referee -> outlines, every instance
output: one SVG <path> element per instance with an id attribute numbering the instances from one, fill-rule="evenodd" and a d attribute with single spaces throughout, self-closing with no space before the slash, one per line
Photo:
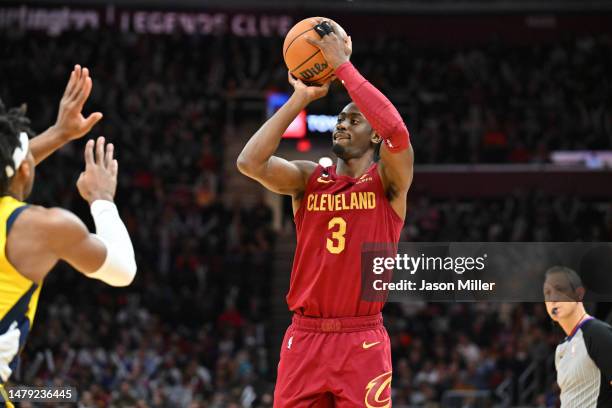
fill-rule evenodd
<path id="1" fill-rule="evenodd" d="M 586 292 L 581 279 L 575 271 L 567 267 L 555 266 L 546 271 L 543 289 L 547 311 L 550 317 L 561 326 L 567 337 L 556 347 L 555 362 L 557 374 L 557 382 L 561 390 L 560 397 L 562 408 L 612 408 L 612 326 L 587 314 L 582 301 Z"/>

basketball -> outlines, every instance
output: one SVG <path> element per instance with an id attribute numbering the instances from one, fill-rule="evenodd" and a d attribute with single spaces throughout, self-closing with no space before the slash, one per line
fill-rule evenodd
<path id="1" fill-rule="evenodd" d="M 305 83 L 310 84 L 324 84 L 333 74 L 334 70 L 326 61 L 323 54 L 317 47 L 312 45 L 306 41 L 307 38 L 316 39 L 320 38 L 319 34 L 315 31 L 314 27 L 321 22 L 326 20 L 333 22 L 333 20 L 321 17 L 312 17 L 300 21 L 291 28 L 285 38 L 283 48 L 283 56 L 287 67 L 293 76 L 300 79 Z M 341 30 L 340 34 L 346 36 L 346 32 L 335 22 L 335 28 Z"/>

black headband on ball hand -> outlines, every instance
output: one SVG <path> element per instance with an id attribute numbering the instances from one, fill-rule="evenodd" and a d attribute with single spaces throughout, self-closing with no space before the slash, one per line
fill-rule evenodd
<path id="1" fill-rule="evenodd" d="M 328 21 L 324 21 L 314 26 L 314 30 L 322 37 L 331 33 L 334 32 L 333 28 L 329 22 Z"/>

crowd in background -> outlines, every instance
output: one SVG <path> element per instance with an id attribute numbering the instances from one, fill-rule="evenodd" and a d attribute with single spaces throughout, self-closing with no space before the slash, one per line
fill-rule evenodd
<path id="1" fill-rule="evenodd" d="M 577 196 L 563 195 L 552 195 L 536 191 L 519 191 L 509 194 L 504 199 L 487 199 L 460 201 L 454 199 L 440 200 L 431 200 L 425 194 L 409 202 L 406 223 L 400 240 L 405 241 L 442 242 L 455 242 L 459 241 L 476 242 L 512 241 L 517 242 L 541 242 L 608 241 L 612 240 L 612 202 L 584 199 Z"/>
<path id="2" fill-rule="evenodd" d="M 385 311 L 385 324 L 390 334 L 394 369 L 393 379 L 394 395 L 393 406 L 406 407 L 449 407 L 488 407 L 486 401 L 502 402 L 504 397 L 516 403 L 518 394 L 524 394 L 516 380 L 533 361 L 540 361 L 550 374 L 552 367 L 548 358 L 559 339 L 559 333 L 555 332 L 543 307 L 533 304 L 505 304 L 493 303 L 461 304 L 413 302 L 413 303 L 390 304 Z M 529 396 L 523 403 L 544 407 L 557 407 L 557 396 L 552 389 L 545 392 L 540 391 Z M 451 398 L 450 392 L 466 393 L 460 398 Z"/>
<path id="3" fill-rule="evenodd" d="M 612 36 L 569 37 L 552 42 L 510 46 L 493 37 L 487 46 L 445 47 L 428 47 L 410 39 L 380 36 L 376 39 L 354 38 L 353 62 L 364 75 L 388 95 L 398 107 L 415 137 L 413 141 L 420 163 L 547 162 L 552 150 L 595 150 L 608 148 L 612 143 L 612 83 L 605 74 L 612 70 Z M 77 62 L 90 66 L 96 86 L 90 108 L 103 108 L 106 115 L 103 131 L 128 143 L 139 161 L 153 159 L 156 167 L 164 168 L 172 158 L 155 154 L 158 149 L 149 142 L 155 140 L 161 151 L 181 152 L 181 161 L 198 160 L 200 154 L 218 157 L 219 119 L 229 112 L 239 120 L 253 110 L 241 108 L 240 98 L 261 98 L 271 89 L 288 89 L 285 66 L 282 59 L 282 39 L 274 37 L 239 38 L 226 35 L 207 37 L 178 35 L 170 36 L 119 34 L 107 31 L 62 34 L 51 41 L 43 35 L 11 33 L 1 48 L 0 73 L 12 82 L 0 84 L 3 98 L 17 103 L 28 101 L 36 115 L 48 123 L 54 113 L 55 104 L 47 104 L 41 95 L 57 95 L 72 64 Z M 327 113 L 338 111 L 347 97 L 338 85 L 327 98 L 313 107 Z M 265 109 L 261 102 L 254 114 L 259 121 Z M 181 180 L 183 170 L 171 175 Z M 37 90 L 36 98 L 27 97 L 32 90 Z M 201 184 L 205 185 L 211 182 L 202 176 Z M 201 144 L 198 149 L 191 148 L 194 142 Z M 48 69 L 38 69 L 42 62 Z"/>
<path id="4" fill-rule="evenodd" d="M 356 41 L 355 63 L 373 82 L 397 95 L 397 100 L 407 99 L 403 112 L 411 131 L 419 137 L 413 138 L 414 147 L 419 155 L 419 162 L 435 163 L 522 162 L 547 162 L 551 150 L 587 150 L 608 149 L 612 144 L 612 102 L 609 96 L 612 89 L 612 82 L 604 76 L 612 67 L 612 37 L 604 36 L 579 38 L 569 37 L 552 43 L 517 46 L 508 46 L 498 39 L 491 41 L 487 47 L 466 47 L 461 49 L 419 48 L 419 43 L 408 46 L 400 39 L 381 38 L 374 44 L 365 44 L 360 48 Z"/>
<path id="5" fill-rule="evenodd" d="M 135 285 L 119 291 L 81 277 L 65 265 L 58 266 L 45 285 L 35 326 L 16 379 L 39 384 L 69 384 L 78 387 L 81 407 L 271 407 L 277 350 L 270 349 L 269 286 L 275 242 L 271 210 L 262 201 L 247 207 L 222 189 L 224 151 L 231 105 L 242 96 L 286 86 L 280 39 L 241 39 L 223 37 L 145 36 L 106 32 L 65 34 L 52 40 L 36 35 L 6 34 L 0 47 L 0 76 L 0 97 L 10 106 L 27 101 L 34 128 L 40 131 L 53 122 L 59 98 L 73 63 L 89 66 L 94 80 L 94 91 L 86 109 L 103 111 L 104 119 L 95 131 L 114 141 L 120 165 L 119 208 L 134 241 L 139 269 Z M 598 149 L 612 146 L 612 84 L 604 75 L 612 69 L 612 42 L 608 37 L 561 41 L 550 45 L 509 47 L 493 42 L 489 47 L 441 50 L 404 47 L 398 38 L 355 44 L 354 62 L 363 73 L 396 100 L 409 125 L 420 163 L 521 162 L 546 161 L 551 149 Z M 494 390 L 508 378 L 520 373 L 535 356 L 550 353 L 560 334 L 554 331 L 541 305 L 425 304 L 388 305 L 385 319 L 392 341 L 394 361 L 394 406 L 435 406 L 446 390 Z M 549 197 L 533 193 L 516 193 L 503 200 L 435 201 L 423 196 L 411 203 L 402 237 L 411 241 L 592 241 L 612 239 L 612 205 L 573 197 Z M 82 166 L 82 142 L 75 142 L 41 165 L 32 202 L 62 206 L 89 220 L 86 204 L 78 198 L 74 184 Z M 541 406 L 556 406 L 556 393 L 552 390 L 534 397 Z"/>
<path id="6" fill-rule="evenodd" d="M 120 290 L 107 288 L 103 284 L 83 279 L 66 266 L 56 270 L 44 289 L 38 318 L 24 357 L 22 379 L 33 369 L 32 378 L 41 383 L 54 382 L 72 384 L 82 392 L 81 407 L 125 406 L 152 407 L 178 406 L 193 407 L 271 407 L 277 350 L 271 350 L 265 281 L 269 282 L 271 252 L 260 252 L 263 247 L 271 251 L 274 242 L 270 227 L 269 208 L 260 203 L 249 209 L 207 209 L 204 217 L 178 216 L 156 226 L 158 235 L 172 223 L 178 236 L 188 236 L 208 221 L 219 224 L 206 237 L 216 241 L 235 233 L 241 237 L 238 245 L 211 253 L 198 252 L 197 241 L 188 241 L 165 254 L 161 243 L 150 242 L 150 250 L 139 240 L 134 240 L 139 256 L 139 277 L 134 286 Z M 391 303 L 385 308 L 385 323 L 391 338 L 394 362 L 394 406 L 436 406 L 448 390 L 488 390 L 492 399 L 496 388 L 506 380 L 517 377 L 533 361 L 550 355 L 563 334 L 551 324 L 542 304 L 451 304 L 411 302 L 403 304 Z M 403 235 L 411 241 L 496 241 L 546 240 L 557 236 L 562 240 L 609 240 L 612 235 L 612 205 L 570 198 L 556 200 L 536 194 L 524 194 L 501 201 L 430 201 L 423 197 L 410 209 Z M 551 408 L 558 402 L 555 388 L 534 395 L 532 401 Z M 237 233 L 247 219 L 258 233 Z M 508 395 L 518 392 L 513 382 Z M 135 220 L 136 230 L 145 227 Z M 171 259 L 164 270 L 164 258 Z"/>

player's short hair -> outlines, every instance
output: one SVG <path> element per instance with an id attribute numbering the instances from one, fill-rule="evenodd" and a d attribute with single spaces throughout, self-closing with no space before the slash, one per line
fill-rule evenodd
<path id="1" fill-rule="evenodd" d="M 7 109 L 0 98 L 0 194 L 4 195 L 7 194 L 10 182 L 10 179 L 4 170 L 7 166 L 14 167 L 13 156 L 14 151 L 20 144 L 19 136 L 20 132 L 26 132 L 30 137 L 33 133 L 30 127 L 30 121 L 26 114 L 27 108 L 25 104 L 16 108 Z"/>
<path id="2" fill-rule="evenodd" d="M 578 273 L 574 270 L 568 267 L 562 266 L 554 266 L 545 271 L 545 279 L 549 277 L 550 275 L 555 274 L 564 274 L 568 281 L 573 291 L 577 290 L 579 288 L 584 288 L 584 285 Z"/>

